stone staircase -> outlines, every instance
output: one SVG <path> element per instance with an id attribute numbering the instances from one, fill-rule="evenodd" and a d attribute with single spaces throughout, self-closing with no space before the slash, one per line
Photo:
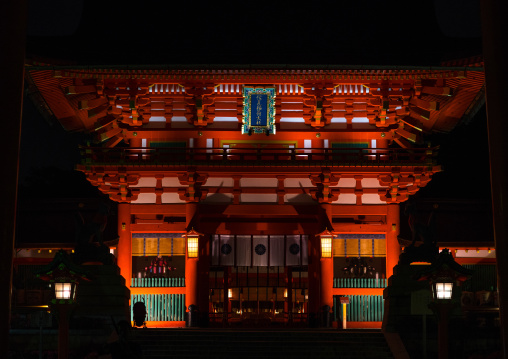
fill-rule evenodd
<path id="1" fill-rule="evenodd" d="M 369 358 L 381 359 L 393 357 L 382 333 L 375 330 L 349 330 L 345 331 L 331 330 L 289 329 L 285 330 L 223 329 L 133 329 L 131 340 L 139 346 L 143 352 L 145 359 L 155 359 L 170 358 L 174 359 L 207 358 L 263 359 L 336 358 L 352 359 Z"/>

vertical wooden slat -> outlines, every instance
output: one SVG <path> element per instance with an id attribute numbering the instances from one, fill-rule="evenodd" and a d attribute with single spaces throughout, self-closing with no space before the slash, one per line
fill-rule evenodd
<path id="1" fill-rule="evenodd" d="M 156 294 L 155 296 L 156 300 L 156 321 L 160 321 L 161 313 L 161 296 L 160 294 Z"/>
<path id="2" fill-rule="evenodd" d="M 353 311 L 351 309 L 353 305 L 354 305 L 352 296 L 346 296 L 349 298 L 350 304 L 346 306 L 346 317 L 348 321 L 353 321 L 351 315 L 351 314 Z"/>
<path id="3" fill-rule="evenodd" d="M 146 303 L 147 315 L 147 320 L 151 321 L 152 310 L 151 309 L 151 295 L 147 294 L 145 295 L 146 299 Z"/>
<path id="4" fill-rule="evenodd" d="M 164 303 L 164 312 L 165 310 L 166 315 L 164 320 L 172 320 L 169 317 L 169 294 L 167 294 L 165 295 L 166 299 Z"/>
<path id="5" fill-rule="evenodd" d="M 151 294 L 149 295 L 150 311 L 150 320 L 153 321 L 154 311 L 153 294 Z"/>
<path id="6" fill-rule="evenodd" d="M 131 301 L 130 314 L 130 318 L 131 316 L 130 320 L 133 321 L 133 317 L 132 306 L 134 305 L 135 301 L 135 295 L 132 295 L 131 293 Z"/>
<path id="7" fill-rule="evenodd" d="M 350 309 L 350 313 L 349 317 L 351 318 L 351 321 L 357 321 L 357 311 L 356 309 L 357 305 L 356 296 L 351 296 L 350 299 L 350 304 L 351 302 Z"/>
<path id="8" fill-rule="evenodd" d="M 181 294 L 178 295 L 179 299 L 179 305 L 178 307 L 179 311 L 178 320 L 183 320 L 182 309 L 184 306 L 184 302 Z"/>
<path id="9" fill-rule="evenodd" d="M 369 294 L 368 302 L 368 306 L 369 312 L 368 319 L 366 320 L 370 321 L 374 321 L 375 310 L 374 301 L 374 296 L 370 295 Z"/>
<path id="10" fill-rule="evenodd" d="M 178 308 L 177 303 L 178 295 L 172 295 L 172 306 L 173 320 L 176 321 L 178 320 L 178 316 L 177 309 Z"/>
<path id="11" fill-rule="evenodd" d="M 174 303 L 173 301 L 175 317 L 174 321 L 179 319 L 179 304 L 180 300 L 179 299 L 179 295 L 177 294 L 175 295 L 174 296 Z"/>
<path id="12" fill-rule="evenodd" d="M 158 296 L 157 294 L 153 294 L 153 320 L 156 321 L 158 320 Z"/>

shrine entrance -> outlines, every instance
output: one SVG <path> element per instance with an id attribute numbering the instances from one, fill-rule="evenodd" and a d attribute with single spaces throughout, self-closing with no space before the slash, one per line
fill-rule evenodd
<path id="1" fill-rule="evenodd" d="M 251 327 L 273 327 L 289 325 L 307 325 L 308 283 L 307 254 L 307 236 L 302 235 L 292 236 L 218 236 L 213 237 L 212 250 L 212 267 L 210 268 L 209 285 L 210 290 L 209 301 L 210 323 L 214 325 L 220 325 Z M 302 255 L 302 248 L 306 251 Z M 234 253 L 234 257 L 227 257 Z"/>
<path id="2" fill-rule="evenodd" d="M 210 269 L 210 322 L 218 325 L 227 324 L 231 326 L 256 327 L 273 327 L 287 325 L 305 325 L 307 321 L 308 283 L 307 267 L 278 267 L 216 267 Z"/>

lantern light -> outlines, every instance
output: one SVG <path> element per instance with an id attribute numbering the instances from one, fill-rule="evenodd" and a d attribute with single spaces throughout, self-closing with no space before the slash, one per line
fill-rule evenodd
<path id="1" fill-rule="evenodd" d="M 65 300 L 74 300 L 75 298 L 75 283 L 73 282 L 64 282 L 62 283 L 54 283 L 55 294 L 55 298 L 58 300 L 64 299 Z"/>
<path id="2" fill-rule="evenodd" d="M 439 300 L 448 300 L 452 299 L 453 286 L 453 282 L 435 282 L 434 285 L 434 294 L 436 299 Z"/>
<path id="3" fill-rule="evenodd" d="M 233 298 L 233 292 L 232 288 L 229 288 L 228 291 L 228 298 Z"/>
<path id="4" fill-rule="evenodd" d="M 321 257 L 324 258 L 331 258 L 332 256 L 332 242 L 333 234 L 327 228 L 325 231 L 319 234 L 321 242 Z"/>
<path id="5" fill-rule="evenodd" d="M 190 258 L 198 258 L 199 244 L 199 236 L 203 234 L 197 232 L 193 229 L 186 234 L 187 240 L 187 257 Z"/>

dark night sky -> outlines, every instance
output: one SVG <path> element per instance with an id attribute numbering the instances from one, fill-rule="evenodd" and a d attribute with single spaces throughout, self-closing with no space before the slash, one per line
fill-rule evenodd
<path id="1" fill-rule="evenodd" d="M 250 2 L 188 1 L 175 6 L 175 2 L 154 2 L 62 1 L 44 2 L 31 0 L 28 21 L 27 57 L 60 64 L 287 64 L 407 65 L 438 66 L 445 60 L 481 55 L 479 0 L 442 0 L 418 2 L 419 8 L 412 8 L 407 1 L 311 1 L 299 6 L 286 1 L 266 2 Z M 420 190 L 419 196 L 427 197 L 474 198 L 488 198 L 490 194 L 485 107 L 483 107 L 468 125 L 462 125 L 446 136 L 437 134 L 430 136 L 434 144 L 441 144 L 439 160 L 446 171 L 436 175 L 427 188 Z M 58 124 L 50 125 L 39 116 L 29 100 L 25 99 L 23 122 L 21 162 L 21 176 L 23 181 L 36 171 L 50 166 L 69 172 L 80 156 L 75 146 L 82 141 L 82 135 L 65 133 Z"/>

